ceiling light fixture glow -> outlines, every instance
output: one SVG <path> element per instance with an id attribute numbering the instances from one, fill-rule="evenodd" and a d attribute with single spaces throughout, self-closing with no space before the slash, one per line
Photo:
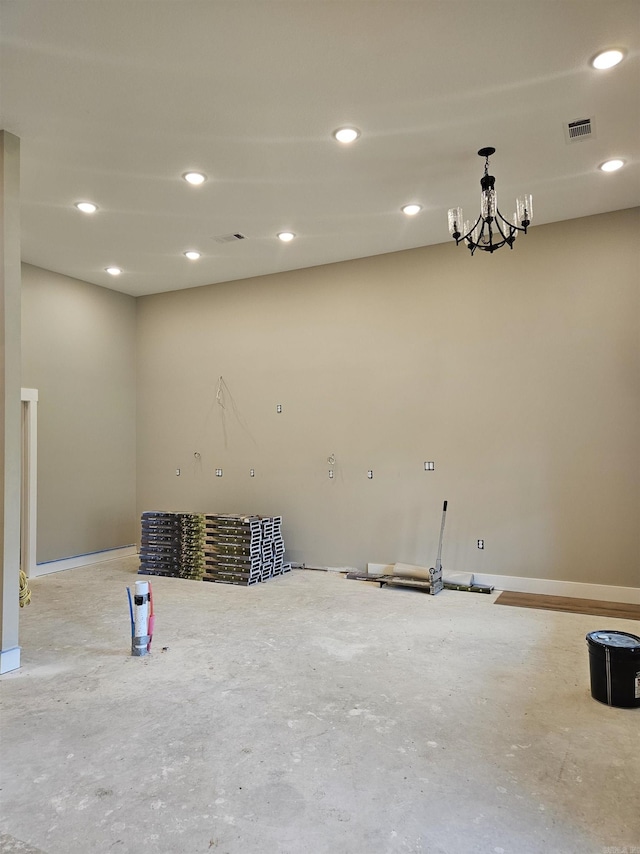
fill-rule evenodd
<path id="1" fill-rule="evenodd" d="M 600 170 L 606 172 L 612 172 L 616 171 L 624 166 L 624 161 L 621 159 L 612 159 L 603 163 L 599 166 Z"/>
<path id="2" fill-rule="evenodd" d="M 277 234 L 277 236 L 281 241 L 285 242 L 289 242 L 294 239 L 296 235 L 291 232 L 285 231 Z"/>
<path id="3" fill-rule="evenodd" d="M 190 260 L 196 260 L 200 258 L 201 257 L 201 253 L 197 251 L 193 250 L 189 250 L 182 253 Z"/>
<path id="4" fill-rule="evenodd" d="M 192 185 L 197 186 L 203 184 L 207 179 L 205 174 L 198 172 L 190 171 L 183 174 L 183 179 Z"/>
<path id="5" fill-rule="evenodd" d="M 88 202 L 78 202 L 74 205 L 77 209 L 84 213 L 91 214 L 96 212 L 98 208 L 94 203 Z"/>
<path id="6" fill-rule="evenodd" d="M 623 59 L 625 55 L 623 50 L 618 49 L 611 49 L 602 52 L 595 56 L 591 62 L 591 65 L 598 70 L 605 70 L 613 67 L 619 64 Z"/>
<path id="7" fill-rule="evenodd" d="M 105 268 L 106 272 L 113 276 L 117 276 L 121 274 L 122 273 L 122 269 L 118 267 L 114 266 L 110 266 L 110 267 Z"/>
<path id="8" fill-rule="evenodd" d="M 516 199 L 516 211 L 512 216 L 511 221 L 505 218 L 498 208 L 494 176 L 488 175 L 489 159 L 495 152 L 494 147 L 486 147 L 478 150 L 478 155 L 485 158 L 484 174 L 481 180 L 481 213 L 473 225 L 463 219 L 463 213 L 460 207 L 449 209 L 448 214 L 449 231 L 457 245 L 464 240 L 472 255 L 478 249 L 492 253 L 507 244 L 511 250 L 518 232 L 526 233 L 532 219 L 532 194 L 524 194 Z"/>
<path id="9" fill-rule="evenodd" d="M 418 204 L 408 204 L 403 206 L 401 210 L 408 216 L 414 216 L 422 210 L 422 206 Z"/>
<path id="10" fill-rule="evenodd" d="M 344 144 L 348 144 L 353 142 L 360 137 L 360 132 L 358 129 L 351 127 L 342 127 L 334 131 L 333 135 L 336 140 Z"/>

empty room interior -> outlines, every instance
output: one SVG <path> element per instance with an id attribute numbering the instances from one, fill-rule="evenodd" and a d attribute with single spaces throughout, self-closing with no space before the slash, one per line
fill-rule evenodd
<path id="1" fill-rule="evenodd" d="M 2 564 L 0 600 L 0 854 L 640 854 L 640 6 L 636 0 L 214 0 L 0 1 L 0 244 L 2 248 Z"/>

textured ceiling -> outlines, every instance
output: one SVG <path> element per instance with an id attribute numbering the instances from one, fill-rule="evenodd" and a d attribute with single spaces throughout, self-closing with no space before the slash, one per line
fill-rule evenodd
<path id="1" fill-rule="evenodd" d="M 501 209 L 511 215 L 515 196 L 526 190 L 534 194 L 534 225 L 640 205 L 640 4 L 635 0 L 382 0 L 173 0 L 84 0 L 1 0 L 1 127 L 21 138 L 22 254 L 26 262 L 137 296 L 367 256 L 448 241 L 447 208 L 461 204 L 468 218 L 477 216 L 482 162 L 475 152 L 484 145 L 498 149 L 491 162 Z M 626 48 L 626 61 L 610 71 L 595 72 L 588 62 L 599 49 L 611 46 Z M 563 123 L 593 116 L 595 133 L 588 139 L 567 145 Z M 363 136 L 350 147 L 337 145 L 330 133 L 346 123 L 360 127 Z M 615 174 L 602 174 L 597 165 L 613 156 L 625 158 L 627 166 Z M 180 178 L 190 168 L 205 172 L 210 179 L 197 189 Z M 87 198 L 100 206 L 93 216 L 81 215 L 72 205 Z M 410 219 L 399 211 L 408 201 L 423 204 L 423 212 Z M 215 237 L 238 231 L 248 236 L 243 242 L 219 243 Z M 291 229 L 298 238 L 284 245 L 274 235 Z M 116 280 L 103 271 L 111 263 L 125 270 Z M 194 247 L 204 255 L 192 263 L 181 254 Z"/>

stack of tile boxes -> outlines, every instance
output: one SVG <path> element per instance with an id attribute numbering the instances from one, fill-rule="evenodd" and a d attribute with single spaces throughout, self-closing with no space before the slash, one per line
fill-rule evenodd
<path id="1" fill-rule="evenodd" d="M 290 571 L 292 565 L 284 562 L 285 549 L 281 529 L 282 517 L 267 517 L 221 514 L 199 514 L 156 512 L 144 512 L 142 516 L 142 530 L 139 574 L 161 575 L 242 585 L 253 584 Z"/>
<path id="2" fill-rule="evenodd" d="M 141 525 L 140 574 L 176 577 L 201 580 L 204 572 L 204 553 L 205 519 L 204 514 L 155 512 L 151 511 L 142 513 Z"/>
<path id="3" fill-rule="evenodd" d="M 282 517 L 266 517 L 218 514 L 206 515 L 205 556 L 205 569 L 204 580 L 243 585 L 253 584 L 284 573 L 291 569 L 290 564 L 284 562 L 284 545 L 281 529 Z"/>

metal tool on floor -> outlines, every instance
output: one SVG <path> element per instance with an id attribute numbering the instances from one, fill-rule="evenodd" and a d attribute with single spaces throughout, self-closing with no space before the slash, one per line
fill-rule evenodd
<path id="1" fill-rule="evenodd" d="M 439 593 L 443 589 L 442 566 L 441 557 L 442 553 L 443 535 L 448 501 L 444 500 L 439 542 L 438 553 L 435 567 L 428 568 L 414 567 L 402 564 L 395 563 L 395 574 L 379 576 L 378 580 L 381 588 L 385 586 L 391 586 L 410 587 L 424 590 L 432 595 Z"/>
<path id="2" fill-rule="evenodd" d="M 374 573 L 370 572 L 368 564 L 367 573 L 353 572 L 348 572 L 346 577 L 352 579 L 377 582 L 381 586 L 395 586 L 421 589 L 431 594 L 436 594 L 443 589 L 481 593 L 490 593 L 494 590 L 493 586 L 476 583 L 472 572 L 450 571 L 445 573 L 442 567 L 442 554 L 443 538 L 448 502 L 444 500 L 437 556 L 435 567 L 428 568 L 421 566 L 416 566 L 400 563 L 385 566 L 381 565 L 373 565 L 379 568 Z"/>
<path id="3" fill-rule="evenodd" d="M 443 536 L 446 518 L 446 514 L 448 502 L 444 499 L 438 551 L 435 568 L 433 569 L 434 575 L 432 582 L 432 593 L 437 593 L 443 589 L 442 572 L 442 563 L 441 558 L 442 554 Z"/>

